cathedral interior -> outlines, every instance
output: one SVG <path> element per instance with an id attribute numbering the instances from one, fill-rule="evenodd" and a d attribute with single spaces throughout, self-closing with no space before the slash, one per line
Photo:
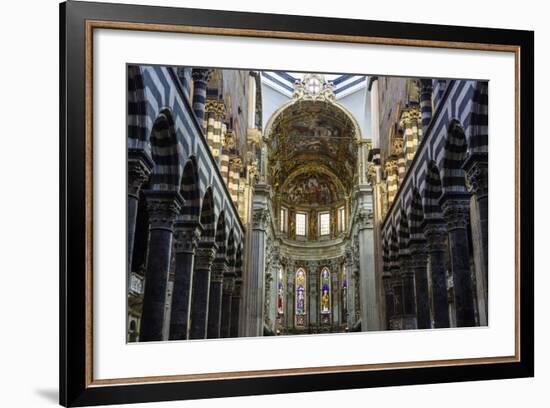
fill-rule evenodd
<path id="1" fill-rule="evenodd" d="M 131 342 L 303 334 L 483 326 L 488 324 L 488 149 L 488 83 L 483 81 L 283 72 L 129 65 L 127 118 L 128 240 L 127 342 Z"/>

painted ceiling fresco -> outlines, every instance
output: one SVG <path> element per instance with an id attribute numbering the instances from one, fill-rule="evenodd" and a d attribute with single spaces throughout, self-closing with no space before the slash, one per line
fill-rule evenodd
<path id="1" fill-rule="evenodd" d="M 279 190 L 284 186 L 287 191 L 280 191 L 281 196 L 289 200 L 304 203 L 312 201 L 326 204 L 338 198 L 335 189 L 326 174 L 331 174 L 338 178 L 348 194 L 355 176 L 357 156 L 356 135 L 356 127 L 342 109 L 327 101 L 297 101 L 278 114 L 273 123 L 269 136 L 270 150 L 269 149 L 270 177 L 272 185 Z M 310 173 L 310 180 L 306 176 L 294 177 L 305 166 L 311 167 L 312 172 L 317 168 L 323 172 Z M 295 184 L 287 183 L 291 178 Z"/>
<path id="2" fill-rule="evenodd" d="M 342 199 L 342 192 L 331 177 L 326 174 L 315 172 L 306 172 L 298 175 L 288 182 L 281 192 L 281 197 L 287 204 L 302 205 L 306 204 L 321 205 L 327 205 Z"/>

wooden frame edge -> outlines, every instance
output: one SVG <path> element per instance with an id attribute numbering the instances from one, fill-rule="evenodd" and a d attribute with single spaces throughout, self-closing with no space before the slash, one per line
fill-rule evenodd
<path id="1" fill-rule="evenodd" d="M 520 249 L 520 189 L 520 130 L 521 126 L 520 113 L 520 57 L 521 45 L 499 45 L 491 44 L 399 39 L 376 37 L 315 34 L 263 30 L 237 29 L 140 23 L 131 23 L 101 20 L 86 20 L 85 30 L 86 44 L 86 93 L 86 133 L 85 137 L 86 151 L 86 241 L 85 245 L 86 249 L 86 354 L 85 358 L 86 388 L 133 384 L 215 380 L 307 374 L 334 373 L 348 371 L 363 371 L 435 367 L 477 364 L 514 363 L 521 362 L 520 282 L 521 278 L 520 267 L 521 254 Z M 359 365 L 314 367 L 294 369 L 265 370 L 149 377 L 141 377 L 97 380 L 93 380 L 93 215 L 93 57 L 93 32 L 95 28 L 216 35 L 340 42 L 420 47 L 461 49 L 487 51 L 514 52 L 516 69 L 515 76 L 515 154 L 516 236 L 516 261 L 515 306 L 516 315 L 515 330 L 515 355 L 511 356 L 465 359 L 441 360 Z"/>

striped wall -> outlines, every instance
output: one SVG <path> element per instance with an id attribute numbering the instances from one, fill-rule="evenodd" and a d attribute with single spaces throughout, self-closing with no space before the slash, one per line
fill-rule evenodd
<path id="1" fill-rule="evenodd" d="M 180 191 L 186 202 L 187 209 L 182 216 L 190 218 L 201 216 L 201 223 L 205 221 L 209 233 L 214 232 L 219 214 L 224 211 L 227 231 L 233 229 L 238 242 L 242 242 L 244 236 L 243 227 L 226 185 L 202 130 L 202 126 L 193 113 L 193 109 L 174 68 L 155 66 L 128 66 L 128 108 L 127 127 L 128 147 L 144 149 L 155 161 L 152 179 L 153 188 L 165 190 Z M 208 221 L 200 211 L 205 208 L 209 208 Z"/>
<path id="2" fill-rule="evenodd" d="M 411 211 L 415 210 L 414 218 L 417 228 L 419 218 L 441 218 L 438 199 L 443 191 L 464 192 L 464 174 L 461 165 L 466 155 L 476 152 L 487 152 L 488 130 L 488 82 L 464 80 L 433 81 L 434 90 L 435 110 L 414 158 L 408 169 L 406 176 L 399 185 L 396 192 L 388 191 L 388 199 L 395 194 L 382 225 L 382 238 L 390 240 L 391 229 L 400 225 L 401 211 L 402 207 L 412 222 Z M 416 228 L 411 234 L 417 235 L 421 232 Z M 388 189 L 393 184 L 393 180 L 388 180 Z M 419 196 L 422 201 L 422 207 L 418 204 Z M 423 207 L 423 214 L 418 213 Z M 413 197 L 416 201 L 413 206 Z"/>

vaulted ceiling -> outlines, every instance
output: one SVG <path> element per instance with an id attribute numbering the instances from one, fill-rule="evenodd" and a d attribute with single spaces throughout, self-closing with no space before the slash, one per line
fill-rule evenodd
<path id="1" fill-rule="evenodd" d="M 286 202 L 292 196 L 296 200 L 301 201 L 318 196 L 319 202 L 336 201 L 350 193 L 356 173 L 358 128 L 348 112 L 335 102 L 328 100 L 306 100 L 298 99 L 278 111 L 267 134 L 269 150 L 269 171 L 270 183 Z M 304 186 L 312 186 L 317 184 L 321 186 L 312 193 L 304 191 Z M 306 175 L 310 176 L 306 181 Z"/>

